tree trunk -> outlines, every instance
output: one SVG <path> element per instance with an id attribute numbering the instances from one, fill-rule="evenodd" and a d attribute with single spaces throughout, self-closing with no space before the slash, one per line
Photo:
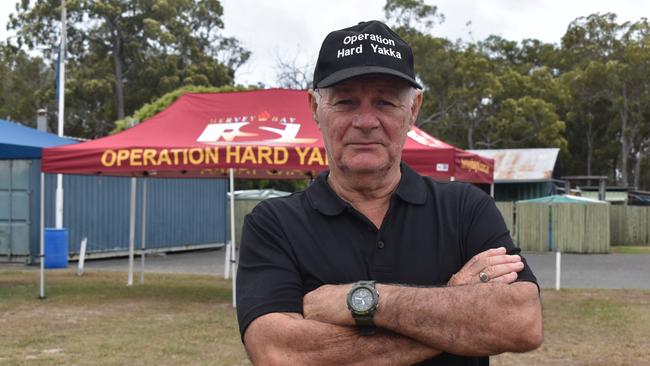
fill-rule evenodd
<path id="1" fill-rule="evenodd" d="M 116 96 L 117 120 L 125 118 L 124 95 L 124 81 L 122 59 L 122 44 L 121 33 L 116 23 L 110 17 L 106 17 L 107 23 L 113 36 L 112 49 L 112 54 L 114 66 L 115 88 Z"/>
<path id="2" fill-rule="evenodd" d="M 643 156 L 641 152 L 637 152 L 635 155 L 634 175 L 633 180 L 634 178 L 634 188 L 638 190 L 640 186 L 641 168 L 641 163 L 643 159 Z"/>
<path id="3" fill-rule="evenodd" d="M 621 125 L 621 134 L 620 138 L 621 146 L 621 184 L 624 188 L 628 186 L 628 162 L 631 145 L 628 140 L 628 133 L 627 129 L 628 119 L 628 110 L 627 89 L 625 84 L 623 84 L 622 89 L 623 105 L 620 111 Z"/>
<path id="4" fill-rule="evenodd" d="M 592 163 L 593 147 L 593 143 L 594 135 L 592 131 L 592 125 L 591 120 L 588 124 L 588 126 L 586 135 L 587 149 L 587 175 L 590 176 L 592 175 Z"/>
<path id="5" fill-rule="evenodd" d="M 114 55 L 113 55 L 115 67 L 116 89 L 117 116 L 118 120 L 125 118 L 124 95 L 124 86 L 122 66 L 121 57 L 120 57 L 117 49 L 121 49 L 121 45 L 116 46 L 118 47 L 114 47 Z M 118 43 L 122 43 L 118 39 Z"/>
<path id="6" fill-rule="evenodd" d="M 473 149 L 473 131 L 474 127 L 473 124 L 469 124 L 467 134 L 468 149 Z"/>

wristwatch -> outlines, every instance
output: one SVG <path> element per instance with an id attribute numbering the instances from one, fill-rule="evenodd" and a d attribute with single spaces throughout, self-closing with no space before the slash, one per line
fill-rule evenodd
<path id="1" fill-rule="evenodd" d="M 369 335 L 374 333 L 375 329 L 373 318 L 374 314 L 378 308 L 379 300 L 379 295 L 375 287 L 375 281 L 359 281 L 353 285 L 347 296 L 347 306 L 351 313 L 359 330 L 361 335 Z"/>

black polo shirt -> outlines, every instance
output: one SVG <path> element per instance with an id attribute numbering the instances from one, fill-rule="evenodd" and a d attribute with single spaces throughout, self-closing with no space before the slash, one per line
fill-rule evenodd
<path id="1" fill-rule="evenodd" d="M 510 254 L 519 254 L 519 249 L 514 246 L 504 222 L 491 197 L 472 185 L 456 182 L 437 182 L 419 175 L 402 162 L 400 183 L 392 197 L 388 211 L 380 228 L 376 228 L 372 222 L 336 195 L 327 182 L 327 173 L 321 174 L 306 190 L 286 197 L 269 199 L 262 202 L 246 217 L 244 222 L 237 278 L 237 314 L 242 337 L 250 322 L 262 315 L 274 312 L 289 312 L 302 313 L 302 299 L 305 294 L 325 284 L 343 284 L 363 280 L 375 280 L 379 282 L 425 286 L 442 286 L 473 256 L 490 248 L 505 246 Z M 488 365 L 488 358 L 469 358 L 443 354 L 423 364 L 442 365 Z M 517 280 L 536 282 L 534 275 L 526 263 Z"/>

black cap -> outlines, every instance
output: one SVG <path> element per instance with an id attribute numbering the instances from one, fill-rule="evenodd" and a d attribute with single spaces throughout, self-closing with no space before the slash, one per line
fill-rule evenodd
<path id="1" fill-rule="evenodd" d="M 409 45 L 385 24 L 378 21 L 362 22 L 355 26 L 331 32 L 322 43 L 315 69 L 313 84 L 314 88 L 321 88 L 328 87 L 352 77 L 370 74 L 386 74 L 395 76 L 405 80 L 415 87 L 421 89 L 421 85 L 415 80 L 415 76 L 412 50 Z"/>

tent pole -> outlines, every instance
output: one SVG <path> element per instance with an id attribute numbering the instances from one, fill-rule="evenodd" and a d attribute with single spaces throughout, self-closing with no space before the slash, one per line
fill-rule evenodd
<path id="1" fill-rule="evenodd" d="M 128 277 L 127 286 L 131 286 L 133 283 L 134 251 L 135 243 L 135 226 L 136 222 L 135 218 L 136 208 L 136 194 L 137 182 L 135 177 L 131 177 L 130 212 L 129 235 L 129 244 Z"/>
<path id="2" fill-rule="evenodd" d="M 492 183 L 490 185 L 490 195 L 493 199 L 495 196 L 495 185 L 496 184 Z"/>
<path id="3" fill-rule="evenodd" d="M 40 274 L 39 297 L 41 299 L 45 299 L 45 290 L 44 257 L 44 212 L 45 178 L 45 174 L 41 172 L 40 181 L 40 226 L 39 230 L 40 240 L 40 251 L 39 255 L 40 259 Z"/>
<path id="4" fill-rule="evenodd" d="M 145 257 L 146 241 L 146 216 L 147 194 L 147 185 L 148 181 L 145 177 L 143 180 L 143 190 L 141 218 L 141 257 L 141 268 L 140 283 L 144 284 Z"/>
<path id="5" fill-rule="evenodd" d="M 561 287 L 561 253 L 559 249 L 556 249 L 556 278 L 555 287 L 556 291 L 559 291 Z"/>
<path id="6" fill-rule="evenodd" d="M 231 247 L 229 253 L 230 255 L 228 259 L 230 262 L 230 267 L 232 274 L 232 287 L 233 291 L 232 295 L 233 307 L 236 307 L 236 297 L 235 299 L 236 291 L 236 281 L 236 266 L 235 268 L 236 260 L 236 243 L 235 220 L 235 203 L 234 180 L 234 169 L 230 167 L 230 218 L 231 216 L 230 225 L 231 239 L 230 243 Z"/>
<path id="7" fill-rule="evenodd" d="M 234 227 L 234 172 L 233 168 L 229 168 L 229 176 L 230 214 L 230 228 L 231 238 L 226 245 L 224 259 L 224 279 L 229 279 L 231 270 L 231 258 L 232 244 L 234 241 L 234 237 L 233 233 Z"/>
<path id="8" fill-rule="evenodd" d="M 230 241 L 228 241 L 225 248 L 224 263 L 224 279 L 226 279 L 226 280 L 230 278 L 230 252 L 231 248 Z"/>

